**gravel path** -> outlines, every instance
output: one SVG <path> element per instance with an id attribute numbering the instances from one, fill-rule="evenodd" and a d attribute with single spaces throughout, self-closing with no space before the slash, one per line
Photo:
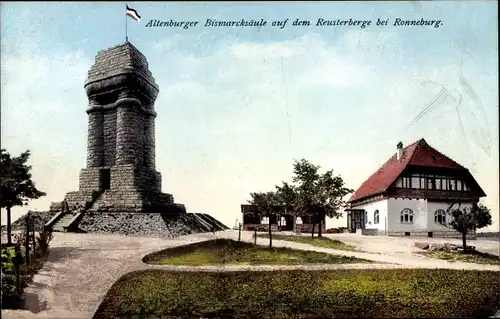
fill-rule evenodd
<path id="1" fill-rule="evenodd" d="M 441 244 L 446 243 L 454 244 L 462 246 L 462 239 L 446 238 L 407 237 L 372 236 L 366 236 L 355 234 L 325 234 L 326 237 L 337 239 L 347 244 L 354 245 L 364 251 L 375 253 L 398 256 L 409 255 L 421 250 L 413 245 L 416 242 L 421 242 Z M 468 240 L 466 245 L 473 245 L 479 251 L 499 256 L 500 254 L 500 238 L 481 238 L 476 240 Z"/>
<path id="2" fill-rule="evenodd" d="M 2 318 L 91 318 L 107 291 L 118 278 L 130 271 L 157 268 L 186 271 L 186 267 L 144 265 L 141 260 L 145 254 L 166 248 L 217 238 L 226 238 L 237 239 L 238 235 L 237 231 L 226 231 L 214 234 L 210 233 L 189 235 L 173 239 L 151 238 L 111 235 L 55 233 L 48 260 L 38 274 L 34 276 L 33 282 L 25 291 L 28 310 L 20 311 L 2 310 Z M 193 267 L 188 270 L 223 271 L 248 270 L 305 269 L 358 269 L 373 268 L 377 269 L 388 268 L 437 268 L 460 269 L 500 270 L 500 266 L 471 264 L 430 259 L 420 256 L 397 256 L 389 254 L 374 254 L 359 252 L 350 252 L 310 246 L 305 244 L 282 241 L 273 241 L 273 246 L 286 247 L 304 250 L 311 250 L 372 260 L 375 264 L 308 265 L 288 266 L 275 265 L 269 266 L 232 265 Z M 242 232 L 242 240 L 252 242 L 252 232 Z M 268 239 L 258 238 L 258 244 L 264 245 L 268 244 Z"/>
<path id="3" fill-rule="evenodd" d="M 286 270 L 328 270 L 351 269 L 397 269 L 408 268 L 407 266 L 394 264 L 375 264 L 322 264 L 300 265 L 223 265 L 201 266 L 194 266 L 190 267 L 184 266 L 156 265 L 149 265 L 148 269 L 160 269 L 172 271 L 191 271 L 222 272 L 245 271 L 263 271 Z"/>

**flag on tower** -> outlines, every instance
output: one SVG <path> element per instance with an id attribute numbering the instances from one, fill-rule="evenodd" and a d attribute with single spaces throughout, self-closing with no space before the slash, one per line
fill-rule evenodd
<path id="1" fill-rule="evenodd" d="M 140 22 L 140 18 L 141 18 L 139 14 L 138 14 L 136 10 L 131 8 L 127 5 L 126 8 L 126 12 L 127 16 L 128 16 L 135 20 L 135 21 Z"/>

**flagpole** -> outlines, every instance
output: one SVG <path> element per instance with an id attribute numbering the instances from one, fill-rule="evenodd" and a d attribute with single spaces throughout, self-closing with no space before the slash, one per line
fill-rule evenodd
<path id="1" fill-rule="evenodd" d="M 127 7 L 126 7 L 125 22 L 125 28 L 126 42 L 128 42 L 128 36 L 127 19 L 128 21 L 127 16 Z"/>

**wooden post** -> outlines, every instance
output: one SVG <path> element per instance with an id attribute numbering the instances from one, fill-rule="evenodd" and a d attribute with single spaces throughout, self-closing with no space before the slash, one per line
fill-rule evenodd
<path id="1" fill-rule="evenodd" d="M 37 259 L 36 258 L 36 244 L 35 227 L 35 221 L 33 217 L 32 219 L 32 233 L 33 249 L 33 260 Z"/>
<path id="2" fill-rule="evenodd" d="M 6 207 L 7 213 L 7 242 L 8 246 L 11 246 L 12 242 L 12 234 L 11 211 L 11 207 L 9 206 Z"/>
<path id="3" fill-rule="evenodd" d="M 28 267 L 30 263 L 29 253 L 30 255 L 29 244 L 30 236 L 29 231 L 30 217 L 30 213 L 28 212 L 26 217 L 25 220 L 26 233 L 25 242 L 25 249 L 26 247 L 25 256 L 25 262 Z"/>
<path id="4" fill-rule="evenodd" d="M 241 241 L 241 235 L 242 225 L 243 224 L 239 223 L 239 230 L 238 237 L 238 241 Z"/>
<path id="5" fill-rule="evenodd" d="M 16 290 L 17 294 L 20 294 L 20 264 L 22 255 L 21 254 L 21 246 L 17 245 L 15 247 L 15 255 L 13 259 L 15 271 L 16 273 Z"/>
<path id="6" fill-rule="evenodd" d="M 255 227 L 254 232 L 254 243 L 256 246 L 257 242 L 257 230 Z"/>

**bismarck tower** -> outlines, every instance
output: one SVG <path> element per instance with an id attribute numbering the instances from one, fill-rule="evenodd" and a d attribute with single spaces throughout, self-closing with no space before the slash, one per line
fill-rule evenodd
<path id="1" fill-rule="evenodd" d="M 127 41 L 122 45 L 98 52 L 94 64 L 89 71 L 85 87 L 89 102 L 87 110 L 88 118 L 87 167 L 80 172 L 79 191 L 70 193 L 65 197 L 70 206 L 85 201 L 88 205 L 101 195 L 93 205 L 92 210 L 131 211 L 151 211 L 173 203 L 173 195 L 161 193 L 161 174 L 155 170 L 155 123 L 156 113 L 153 105 L 160 91 L 149 69 L 145 56 Z"/>
<path id="2" fill-rule="evenodd" d="M 184 205 L 175 204 L 173 195 L 161 192 L 161 174 L 155 169 L 155 124 L 156 114 L 154 106 L 159 90 L 150 71 L 145 56 L 127 40 L 127 43 L 97 52 L 94 64 L 88 72 L 88 78 L 84 85 L 88 99 L 88 107 L 87 166 L 80 171 L 78 191 L 67 193 L 64 202 L 51 205 L 51 210 L 56 215 L 45 225 L 50 228 L 62 231 L 115 232 L 128 234 L 151 235 L 163 236 L 167 233 L 173 236 L 200 230 L 199 214 L 187 214 Z"/>
<path id="3" fill-rule="evenodd" d="M 98 52 L 94 64 L 88 72 L 88 78 L 84 85 L 89 103 L 86 111 L 88 115 L 87 166 L 80 172 L 79 191 L 68 193 L 66 199 L 70 207 L 84 203 L 87 209 L 97 211 L 155 211 L 173 206 L 173 195 L 161 193 L 161 174 L 155 170 L 155 122 L 156 114 L 154 104 L 159 92 L 159 88 L 149 70 L 147 61 L 144 55 L 130 43 L 128 43 Z"/>

